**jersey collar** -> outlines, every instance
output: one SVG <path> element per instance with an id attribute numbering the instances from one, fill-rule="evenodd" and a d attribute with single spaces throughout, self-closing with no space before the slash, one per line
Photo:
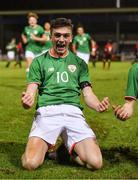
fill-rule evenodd
<path id="1" fill-rule="evenodd" d="M 67 53 L 63 56 L 58 56 L 58 54 L 54 53 L 54 49 L 52 47 L 49 51 L 50 56 L 54 57 L 55 58 L 64 58 L 68 56 L 69 52 L 68 50 Z"/>

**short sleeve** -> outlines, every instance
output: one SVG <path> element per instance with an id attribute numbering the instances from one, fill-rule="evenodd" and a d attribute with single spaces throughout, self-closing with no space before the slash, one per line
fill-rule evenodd
<path id="1" fill-rule="evenodd" d="M 90 83 L 91 84 L 90 78 L 89 75 L 88 65 L 86 64 L 84 60 L 83 59 L 80 65 L 80 71 L 79 80 L 79 84 L 83 83 L 81 82 L 86 82 L 86 81 Z"/>
<path id="2" fill-rule="evenodd" d="M 22 32 L 22 35 L 26 35 L 26 27 L 25 27 Z"/>
<path id="3" fill-rule="evenodd" d="M 73 40 L 72 44 L 77 44 L 77 36 L 75 36 Z"/>
<path id="4" fill-rule="evenodd" d="M 28 76 L 27 81 L 29 83 L 34 83 L 41 84 L 41 81 L 42 77 L 41 79 L 42 75 L 40 65 L 38 61 L 36 60 L 38 59 L 34 59 L 30 67 Z"/>
<path id="5" fill-rule="evenodd" d="M 127 83 L 126 94 L 125 98 L 130 97 L 134 97 L 134 99 L 138 98 L 138 65 L 135 65 L 131 68 L 130 69 L 128 75 L 128 79 Z"/>
<path id="6" fill-rule="evenodd" d="M 87 34 L 87 35 L 89 42 L 91 39 L 91 38 L 90 34 Z"/>
<path id="7" fill-rule="evenodd" d="M 41 26 L 40 27 L 40 32 L 42 35 L 45 34 L 44 28 Z"/>

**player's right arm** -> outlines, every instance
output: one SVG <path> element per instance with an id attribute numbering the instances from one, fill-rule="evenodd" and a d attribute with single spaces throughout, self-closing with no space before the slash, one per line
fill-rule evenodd
<path id="1" fill-rule="evenodd" d="M 35 97 L 37 92 L 38 86 L 39 85 L 35 83 L 32 83 L 28 84 L 26 91 L 22 93 L 22 97 L 21 100 L 22 104 L 25 109 L 28 109 L 32 107 L 35 101 Z"/>
<path id="2" fill-rule="evenodd" d="M 76 55 L 77 49 L 77 44 L 76 37 L 74 37 L 72 44 L 72 49 L 73 53 L 75 53 Z"/>
<path id="3" fill-rule="evenodd" d="M 23 34 L 22 33 L 21 37 L 24 44 L 28 43 L 27 42 L 27 37 Z"/>
<path id="4" fill-rule="evenodd" d="M 72 44 L 72 50 L 76 55 L 77 49 L 76 48 L 76 44 Z"/>

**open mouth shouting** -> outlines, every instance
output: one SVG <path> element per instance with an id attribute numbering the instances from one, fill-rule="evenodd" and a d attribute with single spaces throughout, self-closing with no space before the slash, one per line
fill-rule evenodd
<path id="1" fill-rule="evenodd" d="M 65 43 L 58 42 L 57 44 L 56 42 L 56 49 L 58 53 L 64 53 L 66 51 L 66 47 Z"/>

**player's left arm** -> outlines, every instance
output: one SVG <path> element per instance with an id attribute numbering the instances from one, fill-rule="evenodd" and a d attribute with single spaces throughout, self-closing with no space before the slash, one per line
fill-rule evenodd
<path id="1" fill-rule="evenodd" d="M 33 34 L 31 34 L 31 39 L 33 39 L 35 41 L 42 42 L 46 42 L 47 40 L 47 38 L 45 34 L 44 34 L 40 37 L 37 36 Z"/>
<path id="2" fill-rule="evenodd" d="M 76 44 L 73 44 L 72 42 L 72 49 L 73 53 L 77 54 L 76 53 L 77 51 Z"/>
<path id="3" fill-rule="evenodd" d="M 21 37 L 24 44 L 28 43 L 27 42 L 27 37 L 23 34 L 21 34 Z"/>
<path id="4" fill-rule="evenodd" d="M 121 120 L 125 120 L 131 117 L 134 111 L 134 108 L 136 100 L 138 97 L 138 68 L 137 64 L 135 63 L 129 70 L 127 84 L 125 100 L 125 102 L 123 106 L 119 105 L 118 105 L 114 107 L 113 106 L 114 112 L 116 117 Z"/>
<path id="5" fill-rule="evenodd" d="M 74 39 L 72 41 L 72 49 L 73 53 L 75 53 L 76 55 L 77 49 L 77 44 L 76 37 L 74 37 Z"/>
<path id="6" fill-rule="evenodd" d="M 89 108 L 94 109 L 99 112 L 103 112 L 107 110 L 110 104 L 109 102 L 109 98 L 108 97 L 104 97 L 102 101 L 99 100 L 97 96 L 96 96 L 92 90 L 93 89 L 89 86 L 85 86 L 87 87 L 84 87 L 82 91 L 84 98 L 84 100 L 88 107 L 91 107 Z"/>
<path id="7" fill-rule="evenodd" d="M 134 99 L 130 99 L 126 100 L 123 106 L 119 105 L 115 106 L 113 106 L 115 116 L 119 119 L 124 121 L 125 120 L 129 119 L 133 114 L 136 100 Z"/>

